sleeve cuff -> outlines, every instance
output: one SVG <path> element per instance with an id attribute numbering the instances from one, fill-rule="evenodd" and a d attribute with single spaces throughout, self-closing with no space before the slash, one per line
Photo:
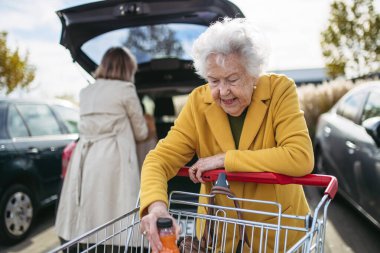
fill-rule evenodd
<path id="1" fill-rule="evenodd" d="M 233 169 L 236 168 L 236 161 L 235 163 L 236 157 L 236 151 L 234 150 L 230 150 L 226 152 L 226 154 L 224 164 L 225 170 L 228 172 L 232 172 L 236 171 Z"/>

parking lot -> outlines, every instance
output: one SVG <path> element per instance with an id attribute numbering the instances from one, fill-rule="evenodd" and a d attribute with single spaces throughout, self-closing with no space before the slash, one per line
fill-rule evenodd
<path id="1" fill-rule="evenodd" d="M 19 253 L 39 253 L 46 252 L 50 250 L 59 245 L 59 240 L 55 233 L 54 228 L 54 220 L 55 208 L 54 206 L 50 206 L 39 214 L 35 222 L 36 225 L 29 236 L 22 242 L 12 247 L 0 246 L 0 252 Z"/>
<path id="2" fill-rule="evenodd" d="M 157 135 L 152 140 L 164 138 L 184 105 L 190 91 L 208 81 L 214 91 L 219 80 L 227 80 L 231 89 L 219 89 L 219 97 L 224 106 L 225 113 L 231 116 L 240 115 L 241 111 L 230 111 L 247 94 L 242 90 L 235 95 L 234 88 L 246 87 L 246 81 L 256 85 L 253 90 L 259 91 L 259 78 L 240 79 L 248 65 L 240 67 L 242 60 L 231 62 L 245 70 L 233 78 L 213 73 L 203 79 L 194 73 L 191 46 L 210 24 L 225 17 L 246 17 L 262 30 L 269 41 L 262 41 L 272 49 L 261 50 L 259 42 L 257 52 L 272 51 L 266 71 L 291 77 L 297 86 L 299 99 L 313 143 L 315 160 L 314 173 L 334 175 L 338 179 L 340 192 L 352 200 L 358 209 L 354 209 L 343 197 L 337 196 L 329 207 L 325 247 L 327 253 L 380 252 L 380 172 L 380 80 L 366 88 L 350 91 L 367 78 L 380 77 L 379 68 L 369 69 L 380 65 L 379 57 L 358 64 L 359 73 L 354 73 L 357 59 L 367 59 L 366 55 L 379 55 L 377 49 L 363 50 L 363 56 L 357 55 L 352 45 L 340 48 L 330 44 L 337 51 L 351 52 L 354 57 L 345 59 L 344 73 L 335 73 L 336 66 L 330 63 L 343 61 L 326 57 L 330 37 L 359 39 L 355 45 L 368 45 L 362 39 L 371 43 L 377 34 L 379 11 L 379 1 L 351 1 L 354 6 L 347 5 L 341 17 L 346 18 L 354 16 L 354 20 L 345 20 L 359 31 L 357 36 L 346 34 L 344 29 L 331 33 L 337 13 L 331 1 L 294 1 L 290 3 L 281 1 L 201 0 L 165 1 L 96 1 L 92 0 L 34 1 L 32 9 L 25 1 L 0 2 L 0 14 L 4 21 L 0 30 L 0 48 L 25 54 L 25 70 L 33 70 L 28 83 L 0 83 L 0 95 L 5 97 L 0 104 L 0 247 L 0 253 L 47 252 L 60 245 L 54 226 L 56 215 L 56 203 L 69 155 L 62 160 L 62 152 L 68 143 L 78 144 L 78 119 L 79 90 L 100 78 L 92 76 L 102 63 L 101 55 L 109 50 L 109 46 L 126 47 L 136 56 L 138 70 L 134 78 L 130 78 L 145 112 L 155 119 Z M 84 173 L 83 166 L 73 166 L 70 175 L 75 175 L 76 167 L 81 167 L 80 177 L 66 181 L 79 183 L 77 198 L 72 194 L 60 195 L 64 207 L 76 206 L 81 207 L 67 214 L 58 227 L 85 222 L 87 217 L 118 209 L 127 210 L 121 203 L 131 197 L 112 192 L 107 198 L 92 193 L 102 193 L 116 185 L 127 186 L 134 185 L 140 171 L 136 167 L 134 180 L 126 182 L 123 177 L 103 168 L 119 169 L 106 161 L 105 152 L 101 152 L 103 165 L 95 161 L 101 155 L 87 155 L 92 142 L 104 148 L 97 140 L 108 141 L 109 136 L 115 137 L 110 121 L 104 120 L 107 131 L 98 131 L 112 133 L 105 138 L 93 139 L 85 147 L 86 155 L 72 161 L 88 162 L 89 173 Z M 258 127 L 264 135 L 262 148 L 293 148 L 292 144 L 279 147 L 282 133 L 286 138 L 299 135 L 299 131 L 292 133 L 279 129 L 296 129 L 273 115 L 267 113 L 262 119 L 278 121 L 269 132 L 263 127 L 272 125 L 270 121 Z M 81 97 L 81 139 L 78 147 L 96 132 L 84 127 L 101 125 L 100 114 L 108 116 L 115 113 L 101 110 L 83 114 L 84 97 Z M 277 106 L 276 97 L 283 98 L 284 94 L 260 100 L 253 97 L 255 104 L 270 106 L 268 111 L 280 115 L 275 108 L 289 112 L 287 104 Z M 215 152 L 209 147 L 228 143 L 216 139 L 193 149 L 199 157 L 206 157 Z M 197 185 L 177 181 L 177 177 L 169 182 L 169 190 L 198 191 Z M 312 211 L 316 207 L 322 193 L 314 187 L 304 187 Z M 202 143 L 221 129 L 218 121 L 205 118 L 210 128 L 197 144 Z M 59 98 L 73 102 L 73 114 L 61 109 L 62 101 L 54 105 L 50 98 Z M 153 196 L 159 187 L 144 186 L 149 180 L 142 178 L 142 196 Z M 96 203 L 105 198 L 109 203 L 83 209 L 80 201 L 87 199 Z M 269 171 L 289 169 L 281 160 L 268 156 L 263 162 L 282 162 Z M 228 41 L 232 30 L 228 30 L 226 38 L 210 37 L 204 45 Z M 296 203 L 304 194 L 292 198 L 286 193 L 276 192 L 276 200 L 287 198 Z M 372 216 L 378 227 L 373 226 L 358 210 Z M 93 104 L 104 105 L 103 101 L 117 101 L 113 95 Z M 97 179 L 90 183 L 82 182 L 85 174 Z M 248 142 L 243 133 L 252 133 L 246 123 L 241 139 Z M 233 69 L 230 64 L 221 65 L 215 61 L 217 68 Z M 200 113 L 188 115 L 196 124 Z M 261 137 L 251 141 L 255 151 Z M 193 226 L 183 225 L 184 231 L 191 233 Z M 111 152 L 112 148 L 105 148 L 109 154 L 125 154 L 125 152 Z M 200 109 L 200 102 L 185 108 Z M 247 156 L 248 166 L 258 161 Z M 241 148 L 232 128 L 236 148 Z M 202 120 L 194 130 L 205 128 Z M 229 127 L 219 135 L 223 137 L 229 134 Z M 86 121 L 86 115 L 96 115 L 93 120 Z M 13 71 L 18 64 L 11 63 L 9 69 Z M 111 94 L 131 94 L 136 92 L 116 92 Z M 182 141 L 176 147 L 191 145 Z M 297 157 L 290 151 L 289 161 Z M 153 170 L 142 174 L 155 176 Z M 0 72 L 0 82 L 7 76 Z M 119 118 L 126 119 L 124 109 Z M 359 30 L 370 26 L 370 32 Z M 117 193 L 130 192 L 119 188 Z M 75 205 L 65 204 L 77 199 Z M 189 136 L 196 131 L 188 128 Z M 251 55 L 243 51 L 238 56 Z M 242 193 L 257 193 L 256 189 Z M 144 195 L 146 188 L 154 189 Z M 10 247 L 1 244 L 14 242 Z M 98 178 L 108 182 L 97 183 Z M 136 185 L 133 198 L 139 190 Z M 296 205 L 290 204 L 289 211 Z M 119 101 L 133 101 L 124 98 Z M 296 162 L 297 167 L 304 162 Z"/>

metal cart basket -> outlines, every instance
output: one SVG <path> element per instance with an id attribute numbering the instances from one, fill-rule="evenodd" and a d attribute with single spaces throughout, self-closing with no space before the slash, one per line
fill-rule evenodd
<path id="1" fill-rule="evenodd" d="M 202 177 L 206 181 L 214 181 L 216 185 L 220 185 L 219 190 L 206 194 L 199 194 L 177 191 L 170 193 L 169 204 L 169 211 L 181 225 L 180 246 L 180 252 L 226 252 L 254 252 L 323 252 L 328 208 L 337 191 L 338 185 L 336 178 L 332 176 L 311 174 L 303 177 L 293 177 L 272 173 L 227 173 L 223 170 L 206 171 Z M 151 252 L 148 241 L 139 231 L 139 209 L 138 207 L 124 215 L 86 233 L 49 252 L 75 252 L 118 253 Z M 227 187 L 225 178 L 229 181 L 238 181 L 248 183 L 273 184 L 297 184 L 307 186 L 313 186 L 326 187 L 325 193 L 311 214 L 300 216 L 284 213 L 280 203 L 268 201 L 238 198 L 228 191 L 222 190 Z M 220 206 L 211 201 L 187 201 L 186 199 L 203 198 L 213 200 L 218 193 L 224 195 L 235 205 L 229 206 Z M 244 219 L 250 215 L 260 215 L 268 218 L 259 221 Z M 256 210 L 244 208 L 247 203 L 266 208 Z M 188 176 L 188 168 L 183 168 L 179 171 L 178 176 Z M 292 237 L 292 233 L 298 233 L 297 241 L 289 242 L 288 238 Z M 204 207 L 208 211 L 204 213 L 193 211 Z M 170 208 L 174 204 L 182 208 Z"/>

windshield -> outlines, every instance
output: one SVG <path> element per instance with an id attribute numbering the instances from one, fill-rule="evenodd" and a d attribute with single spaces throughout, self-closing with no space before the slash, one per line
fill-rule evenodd
<path id="1" fill-rule="evenodd" d="M 190 60 L 191 59 L 190 55 L 191 47 L 194 41 L 207 27 L 199 25 L 189 24 L 166 24 L 162 25 L 144 26 L 119 29 L 103 34 L 92 39 L 85 43 L 82 47 L 82 51 L 94 62 L 99 65 L 101 58 L 108 48 L 118 46 L 126 46 L 133 52 L 137 59 L 138 63 L 148 62 L 153 59 L 166 58 L 176 58 L 186 60 Z"/>

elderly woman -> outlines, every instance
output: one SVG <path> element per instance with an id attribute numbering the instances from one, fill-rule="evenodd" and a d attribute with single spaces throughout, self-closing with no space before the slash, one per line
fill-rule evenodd
<path id="1" fill-rule="evenodd" d="M 153 251 L 159 250 L 161 246 L 156 229 L 156 218 L 164 216 L 168 217 L 167 181 L 176 175 L 179 169 L 196 154 L 200 159 L 190 168 L 190 177 L 192 181 L 201 183 L 201 193 L 208 193 L 211 188 L 211 183 L 204 183 L 201 177 L 202 173 L 222 167 L 228 172 L 273 172 L 293 176 L 303 176 L 311 172 L 313 165 L 313 151 L 303 113 L 300 109 L 295 85 L 293 81 L 282 75 L 260 73 L 267 58 L 256 30 L 246 19 L 227 19 L 214 23 L 196 40 L 193 46 L 194 65 L 198 74 L 209 82 L 193 90 L 187 102 L 169 133 L 145 159 L 142 171 L 141 198 L 141 231 L 148 235 Z M 298 185 L 272 185 L 234 182 L 230 182 L 230 188 L 237 197 L 280 202 L 284 214 L 307 215 L 309 208 L 302 187 Z M 296 242 L 302 233 L 290 232 L 287 236 L 287 249 Z M 225 253 L 234 251 L 231 241 L 233 235 L 228 234 Z M 266 218 L 255 214 L 244 215 L 244 219 L 262 221 Z M 220 205 L 232 205 L 224 198 L 217 198 L 216 203 Z M 241 207 L 247 209 L 257 209 L 257 204 L 249 203 Z M 284 219 L 283 224 L 295 226 L 297 222 Z M 198 212 L 205 212 L 204 208 L 199 208 Z M 255 245 L 255 253 L 259 245 Z M 200 202 L 207 201 L 201 198 Z"/>

